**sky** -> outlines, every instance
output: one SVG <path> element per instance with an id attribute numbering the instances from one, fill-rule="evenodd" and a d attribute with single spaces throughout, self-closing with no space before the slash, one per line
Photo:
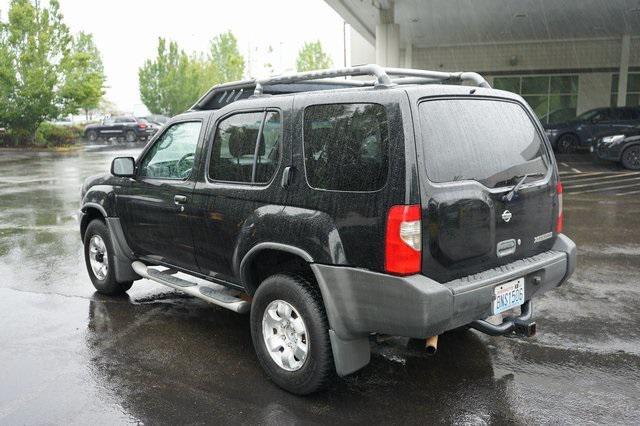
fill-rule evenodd
<path id="1" fill-rule="evenodd" d="M 343 65 L 344 44 L 343 39 L 343 20 L 322 0 L 199 0 L 164 1 L 160 0 L 59 0 L 65 23 L 69 26 L 72 32 L 84 31 L 93 34 L 95 42 L 102 55 L 107 81 L 106 98 L 123 111 L 144 114 L 144 107 L 139 99 L 138 80 L 138 70 L 145 60 L 155 57 L 158 37 L 164 37 L 178 42 L 185 51 L 207 51 L 211 38 L 230 29 L 238 39 L 240 51 L 248 62 L 254 76 L 265 76 L 264 64 L 270 62 L 277 73 L 293 69 L 298 51 L 306 41 L 320 40 L 325 50 L 332 57 L 334 65 Z M 0 16 L 5 20 L 10 0 L 0 0 Z"/>

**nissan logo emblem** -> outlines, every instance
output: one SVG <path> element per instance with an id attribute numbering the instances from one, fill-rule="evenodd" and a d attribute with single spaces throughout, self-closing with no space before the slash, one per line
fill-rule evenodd
<path id="1" fill-rule="evenodd" d="M 512 213 L 508 210 L 505 210 L 502 214 L 501 216 L 502 218 L 505 222 L 509 222 L 510 221 L 512 217 Z"/>

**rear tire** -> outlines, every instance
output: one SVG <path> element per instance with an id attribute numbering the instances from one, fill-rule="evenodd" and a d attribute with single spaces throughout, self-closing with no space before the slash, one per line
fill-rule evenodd
<path id="1" fill-rule="evenodd" d="M 131 130 L 130 130 L 125 133 L 125 138 L 127 142 L 132 143 L 137 141 L 137 136 L 135 132 Z"/>
<path id="2" fill-rule="evenodd" d="M 627 169 L 632 170 L 640 170 L 640 145 L 637 145 L 626 148 L 622 153 L 621 158 L 622 165 Z"/>
<path id="3" fill-rule="evenodd" d="M 560 137 L 557 142 L 556 146 L 559 153 L 574 153 L 577 149 L 579 144 L 579 140 L 577 136 L 573 134 L 565 134 Z"/>
<path id="4" fill-rule="evenodd" d="M 251 312 L 251 331 L 253 343 L 259 362 L 267 374 L 277 385 L 290 392 L 299 395 L 306 395 L 327 387 L 335 377 L 335 369 L 328 331 L 329 327 L 322 298 L 319 289 L 301 277 L 283 274 L 276 274 L 264 280 L 253 297 Z"/>
<path id="5" fill-rule="evenodd" d="M 97 291 L 103 294 L 110 295 L 119 295 L 124 293 L 131 288 L 133 281 L 119 282 L 115 281 L 114 266 L 114 250 L 106 224 L 102 221 L 98 219 L 94 219 L 89 224 L 85 232 L 84 239 L 84 249 L 85 261 L 88 273 L 93 284 Z"/>

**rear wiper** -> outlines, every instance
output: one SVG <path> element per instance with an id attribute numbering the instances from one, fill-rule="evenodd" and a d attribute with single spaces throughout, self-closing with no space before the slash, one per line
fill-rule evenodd
<path id="1" fill-rule="evenodd" d="M 508 202 L 510 202 L 517 193 L 521 186 L 530 175 L 529 174 L 525 174 L 512 189 L 512 190 L 507 193 L 507 194 L 503 195 L 502 200 Z"/>

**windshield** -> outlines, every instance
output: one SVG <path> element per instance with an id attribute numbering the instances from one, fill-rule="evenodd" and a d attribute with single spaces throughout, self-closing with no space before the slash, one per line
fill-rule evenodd
<path id="1" fill-rule="evenodd" d="M 512 185 L 527 174 L 530 181 L 546 174 L 549 162 L 541 138 L 532 121 L 521 105 L 514 102 L 467 98 L 461 99 L 432 100 L 423 102 L 419 105 L 420 121 L 422 127 L 424 155 L 429 179 L 434 182 L 446 182 L 464 180 L 475 180 L 490 188 Z"/>

